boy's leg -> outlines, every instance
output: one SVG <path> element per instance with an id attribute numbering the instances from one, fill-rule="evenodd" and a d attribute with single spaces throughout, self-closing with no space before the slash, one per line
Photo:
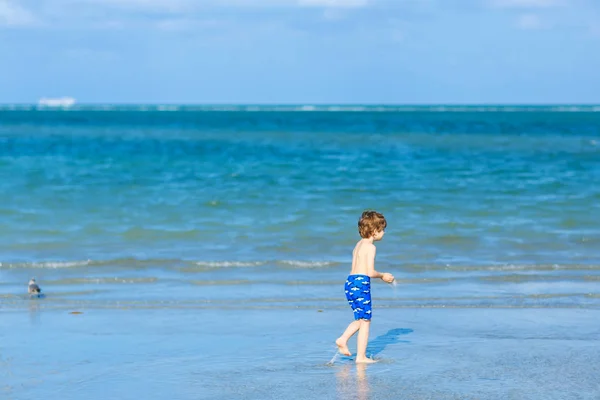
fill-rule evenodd
<path id="1" fill-rule="evenodd" d="M 361 325 L 361 320 L 356 320 L 350 323 L 345 331 L 335 342 L 337 346 L 340 353 L 347 356 L 352 355 L 348 348 L 347 345 L 348 340 L 358 331 Z"/>
<path id="2" fill-rule="evenodd" d="M 360 326 L 358 334 L 357 343 L 357 352 L 356 363 L 371 363 L 375 362 L 375 361 L 366 357 L 366 350 L 368 342 L 369 333 L 370 327 L 370 320 L 366 320 L 362 319 L 364 320 L 360 320 Z"/>

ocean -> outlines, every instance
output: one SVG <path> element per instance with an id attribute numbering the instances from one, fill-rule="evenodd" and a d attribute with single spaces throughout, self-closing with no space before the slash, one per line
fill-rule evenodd
<path id="1" fill-rule="evenodd" d="M 600 114 L 599 106 L 265 106 L 178 106 L 172 105 L 78 106 L 62 109 L 23 105 L 0 106 L 0 310 L 6 323 L 0 347 L 22 370 L 15 375 L 22 386 L 5 383 L 12 398 L 42 395 L 83 382 L 76 361 L 64 359 L 52 367 L 71 371 L 64 379 L 30 387 L 23 383 L 38 371 L 24 361 L 34 355 L 18 343 L 32 330 L 9 330 L 9 322 L 40 327 L 40 315 L 64 315 L 75 310 L 84 314 L 65 318 L 89 318 L 95 312 L 110 321 L 150 314 L 162 321 L 181 314 L 171 338 L 186 330 L 188 315 L 223 313 L 243 321 L 248 312 L 271 325 L 288 315 L 309 315 L 342 320 L 352 318 L 342 290 L 358 235 L 357 220 L 365 208 L 383 212 L 388 222 L 385 238 L 377 244 L 376 269 L 396 275 L 397 286 L 375 285 L 373 311 L 426 327 L 419 314 L 452 320 L 452 312 L 502 310 L 528 316 L 582 312 L 595 317 L 600 305 Z M 211 392 L 213 397 L 267 398 L 264 386 L 257 392 Z M 335 325 L 324 339 L 323 364 L 331 358 L 328 345 L 345 326 Z M 46 297 L 32 300 L 27 294 L 27 281 L 34 276 Z M 454 395 L 478 397 L 461 386 L 450 386 L 434 398 Z M 271 349 L 270 366 L 286 353 L 284 343 Z M 555 332 L 559 340 L 571 340 L 558 326 L 550 324 L 546 336 Z M 591 377 L 582 384 L 591 398 L 599 393 Z M 254 338 L 261 336 L 256 327 L 238 328 L 233 321 L 222 330 L 251 329 Z M 598 332 L 590 318 L 589 335 L 577 340 L 592 340 Z M 299 360 L 279 375 L 298 370 L 303 359 Z M 239 365 L 232 361 L 221 368 L 232 373 Z M 401 324 L 414 340 L 418 330 Z M 415 397 L 426 392 L 413 381 Z M 84 341 L 89 330 L 71 334 Z M 62 325 L 46 323 L 58 335 Z M 10 350 L 18 348 L 26 352 L 24 359 Z M 123 383 L 132 393 L 142 386 Z M 95 398 L 81 386 L 77 394 Z M 476 318 L 485 327 L 484 318 L 501 318 L 496 315 Z M 119 317 L 122 310 L 141 314 Z M 188 334 L 185 346 L 195 346 Z M 94 319 L 94 329 L 104 326 Z M 441 346 L 443 336 L 432 341 Z M 158 362 L 156 372 L 166 367 Z M 388 321 L 389 329 L 399 327 Z"/>

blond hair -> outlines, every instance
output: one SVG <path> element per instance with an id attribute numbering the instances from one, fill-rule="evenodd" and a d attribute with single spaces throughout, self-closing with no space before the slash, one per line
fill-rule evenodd
<path id="1" fill-rule="evenodd" d="M 387 222 L 384 216 L 380 213 L 370 210 L 368 210 L 363 212 L 360 219 L 358 223 L 358 229 L 359 233 L 362 238 L 369 238 L 373 236 L 377 232 L 384 230 L 387 226 Z"/>

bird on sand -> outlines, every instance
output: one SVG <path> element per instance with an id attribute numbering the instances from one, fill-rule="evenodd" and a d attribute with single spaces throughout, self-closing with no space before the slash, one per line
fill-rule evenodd
<path id="1" fill-rule="evenodd" d="M 31 294 L 39 294 L 41 293 L 41 289 L 37 284 L 34 278 L 33 278 L 29 281 L 28 288 L 28 293 Z"/>

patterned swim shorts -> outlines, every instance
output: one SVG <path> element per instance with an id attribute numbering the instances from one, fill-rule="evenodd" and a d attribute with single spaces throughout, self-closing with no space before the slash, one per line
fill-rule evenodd
<path id="1" fill-rule="evenodd" d="M 366 275 L 349 275 L 345 284 L 345 292 L 347 300 L 353 311 L 355 320 L 363 319 L 370 320 L 372 315 L 371 306 L 370 281 L 370 277 Z"/>

